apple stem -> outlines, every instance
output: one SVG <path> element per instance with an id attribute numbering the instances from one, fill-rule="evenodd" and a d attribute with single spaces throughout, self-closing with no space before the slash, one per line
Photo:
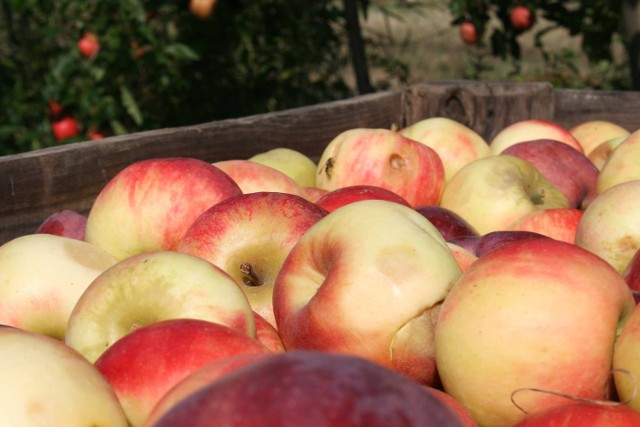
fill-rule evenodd
<path id="1" fill-rule="evenodd" d="M 241 264 L 240 271 L 246 276 L 243 276 L 243 281 L 245 285 L 255 287 L 260 286 L 264 283 L 262 279 L 256 272 L 251 263 L 246 262 Z"/>

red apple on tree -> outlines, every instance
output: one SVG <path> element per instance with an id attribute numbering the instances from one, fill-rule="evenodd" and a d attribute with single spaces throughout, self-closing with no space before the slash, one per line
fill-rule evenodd
<path id="1" fill-rule="evenodd" d="M 460 35 L 465 44 L 474 45 L 479 42 L 479 37 L 476 25 L 473 22 L 467 21 L 460 23 Z"/>
<path id="2" fill-rule="evenodd" d="M 98 38 L 96 34 L 91 32 L 85 32 L 82 37 L 78 42 L 78 48 L 83 56 L 87 58 L 92 58 L 96 56 L 100 48 L 100 44 Z"/>
<path id="3" fill-rule="evenodd" d="M 56 120 L 51 123 L 51 128 L 54 135 L 57 141 L 61 141 L 78 136 L 79 134 L 79 127 L 78 123 L 74 117 L 67 116 L 60 119 Z"/>
<path id="4" fill-rule="evenodd" d="M 534 25 L 535 21 L 535 15 L 529 7 L 522 5 L 516 5 L 511 11 L 509 16 L 510 22 L 514 29 L 521 31 L 525 31 L 529 29 Z"/>

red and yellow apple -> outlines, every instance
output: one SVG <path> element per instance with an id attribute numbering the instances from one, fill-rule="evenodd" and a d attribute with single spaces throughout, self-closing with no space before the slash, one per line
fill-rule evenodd
<path id="1" fill-rule="evenodd" d="M 505 127 L 498 132 L 490 142 L 490 146 L 491 150 L 494 155 L 500 154 L 505 148 L 518 143 L 531 140 L 544 139 L 550 139 L 562 142 L 574 148 L 579 152 L 584 153 L 582 146 L 569 130 L 558 124 L 547 120 L 533 119 L 523 119 Z"/>

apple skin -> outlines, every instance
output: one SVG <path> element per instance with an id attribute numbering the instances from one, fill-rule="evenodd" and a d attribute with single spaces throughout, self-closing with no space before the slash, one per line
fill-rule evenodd
<path id="1" fill-rule="evenodd" d="M 449 181 L 454 174 L 463 166 L 471 161 L 491 155 L 491 150 L 484 138 L 470 128 L 455 120 L 443 117 L 432 117 L 415 122 L 399 132 L 409 138 L 422 143 L 434 149 L 442 160 L 445 172 L 445 182 Z"/>
<path id="2" fill-rule="evenodd" d="M 264 357 L 224 376 L 185 398 L 168 411 L 155 423 L 154 427 L 186 425 L 193 427 L 211 426 L 211 420 L 225 420 L 225 426 L 232 427 L 263 425 L 309 427 L 387 427 L 391 426 L 404 427 L 420 426 L 463 427 L 462 421 L 445 403 L 411 380 L 379 365 L 358 357 L 320 352 L 292 351 Z"/>
<path id="3" fill-rule="evenodd" d="M 610 426 L 621 427 L 632 427 L 640 425 L 640 412 L 633 410 L 626 406 L 612 402 L 597 403 L 595 402 L 574 402 L 545 411 L 529 415 L 521 421 L 511 427 L 560 427 L 569 426 L 592 427 L 606 427 Z"/>
<path id="4" fill-rule="evenodd" d="M 582 122 L 569 129 L 569 132 L 573 135 L 583 148 L 585 154 L 588 156 L 593 150 L 606 141 L 621 137 L 627 137 L 630 133 L 628 130 L 617 124 L 606 120 L 591 120 Z"/>
<path id="5" fill-rule="evenodd" d="M 275 326 L 272 303 L 273 286 L 283 262 L 300 237 L 314 224 L 328 213 L 325 209 L 297 195 L 275 192 L 255 192 L 232 197 L 213 206 L 197 218 L 186 232 L 178 248 L 179 252 L 204 259 L 220 268 L 232 277 L 245 294 L 254 310 L 269 322 Z M 259 278 L 259 283 L 241 269 L 241 265 L 249 265 Z"/>
<path id="6" fill-rule="evenodd" d="M 640 411 L 640 397 L 637 392 L 638 382 L 640 375 L 640 366 L 638 362 L 640 355 L 640 305 L 636 305 L 628 320 L 624 325 L 618 338 L 617 338 L 613 354 L 613 373 L 615 388 L 619 400 L 623 402 L 629 407 L 636 411 Z"/>
<path id="7" fill-rule="evenodd" d="M 187 229 L 200 214 L 213 205 L 229 197 L 243 194 L 237 184 L 227 175 L 219 169 L 207 162 L 191 158 L 156 158 L 136 162 L 126 167 L 110 180 L 97 196 L 89 213 L 86 229 L 86 241 L 101 247 L 119 260 L 144 252 L 167 250 L 175 250 Z"/>
<path id="8" fill-rule="evenodd" d="M 464 427 L 478 427 L 478 425 L 464 406 L 449 394 L 440 389 L 432 387 L 426 386 L 425 385 L 425 389 L 440 399 L 451 409 L 455 412 L 463 423 Z"/>
<path id="9" fill-rule="evenodd" d="M 9 325 L 61 339 L 65 337 L 68 320 L 75 305 L 85 290 L 94 279 L 116 263 L 115 259 L 103 250 L 88 243 L 70 238 L 47 234 L 31 234 L 15 238 L 0 246 L 0 324 Z"/>
<path id="10" fill-rule="evenodd" d="M 584 150 L 576 138 L 571 134 L 569 130 L 555 123 L 549 121 L 537 119 L 524 119 L 511 124 L 503 128 L 490 142 L 490 147 L 493 155 L 497 155 L 510 146 L 524 141 L 542 139 L 548 139 L 560 141 L 574 148 L 579 152 L 584 154 Z"/>
<path id="11" fill-rule="evenodd" d="M 254 315 L 256 331 L 256 339 L 260 342 L 272 352 L 282 352 L 286 350 L 276 327 L 254 311 Z"/>
<path id="12" fill-rule="evenodd" d="M 526 160 L 510 155 L 496 155 L 473 161 L 462 168 L 451 180 L 445 188 L 440 205 L 458 214 L 473 226 L 481 235 L 496 231 L 507 230 L 517 221 L 526 215 L 536 210 L 551 208 L 565 208 L 569 205 L 561 191 L 546 179 L 534 165 Z"/>
<path id="13" fill-rule="evenodd" d="M 142 426 L 159 400 L 175 385 L 197 369 L 216 360 L 236 354 L 255 353 L 271 353 L 268 349 L 254 338 L 223 325 L 203 320 L 182 318 L 161 321 L 137 329 L 113 343 L 95 362 L 96 367 L 113 388 L 132 427 Z"/>
<path id="14" fill-rule="evenodd" d="M 411 204 L 398 194 L 384 188 L 371 185 L 354 185 L 352 186 L 342 187 L 328 192 L 317 200 L 316 204 L 329 212 L 331 212 L 340 207 L 353 202 L 361 200 L 368 200 L 373 199 L 390 201 L 402 204 L 411 208 Z"/>
<path id="15" fill-rule="evenodd" d="M 621 136 L 619 137 L 613 138 L 602 143 L 589 152 L 588 157 L 590 161 L 594 164 L 599 171 L 601 171 L 608 159 L 616 148 L 628 137 L 624 136 Z"/>
<path id="16" fill-rule="evenodd" d="M 627 265 L 625 269 L 622 274 L 625 280 L 629 286 L 633 291 L 640 292 L 640 249 L 635 252 L 635 253 Z"/>
<path id="17" fill-rule="evenodd" d="M 530 8 L 522 5 L 516 5 L 510 12 L 509 16 L 510 22 L 513 28 L 519 31 L 525 31 L 529 29 L 534 26 L 535 20 L 535 16 Z"/>
<path id="18" fill-rule="evenodd" d="M 144 427 L 151 427 L 167 412 L 183 399 L 198 390 L 214 382 L 223 376 L 262 358 L 266 357 L 271 353 L 259 352 L 253 352 L 251 353 L 241 353 L 220 358 L 196 369 L 180 381 L 163 395 L 154 407 L 144 423 Z"/>
<path id="19" fill-rule="evenodd" d="M 476 45 L 479 41 L 479 37 L 478 33 L 477 28 L 474 23 L 469 21 L 465 21 L 460 24 L 460 35 L 463 42 L 469 45 Z"/>
<path id="20" fill-rule="evenodd" d="M 80 132 L 78 123 L 76 119 L 70 116 L 67 116 L 51 122 L 51 128 L 53 133 L 57 141 L 61 141 L 78 136 Z"/>
<path id="21" fill-rule="evenodd" d="M 460 267 L 438 230 L 425 218 L 413 209 L 394 202 L 379 200 L 365 200 L 349 204 L 330 213 L 307 230 L 286 258 L 274 285 L 273 306 L 278 330 L 287 350 L 316 350 L 352 354 L 370 359 L 427 385 L 433 384 L 436 379 L 432 342 L 433 324 L 439 305 L 461 273 Z M 385 230 L 384 234 L 372 233 L 371 230 Z"/>
<path id="22" fill-rule="evenodd" d="M 468 250 L 479 258 L 503 246 L 517 241 L 544 238 L 548 237 L 536 232 L 520 230 L 501 230 L 492 232 L 479 236 L 460 236 L 449 241 L 449 243 L 455 244 Z"/>
<path id="23" fill-rule="evenodd" d="M 526 392 L 526 389 L 541 389 L 585 399 L 605 400 L 610 378 L 613 348 L 619 329 L 630 315 L 635 305 L 631 292 L 621 276 L 605 261 L 578 246 L 548 238 L 515 242 L 497 249 L 478 259 L 456 282 L 441 307 L 435 333 L 435 345 L 438 370 L 444 389 L 466 407 L 479 425 L 510 426 L 524 418 L 525 414 L 511 401 L 514 390 L 524 389 L 518 396 L 518 404 L 530 412 L 536 412 L 566 403 L 566 399 L 551 393 Z"/>
<path id="24" fill-rule="evenodd" d="M 296 150 L 285 147 L 279 147 L 263 152 L 259 153 L 249 158 L 248 160 L 266 165 L 278 170 L 284 173 L 295 181 L 300 185 L 304 187 L 315 187 L 315 177 L 317 166 L 313 160 L 304 154 Z"/>
<path id="25" fill-rule="evenodd" d="M 255 338 L 255 317 L 247 298 L 232 278 L 219 268 L 200 258 L 173 251 L 160 251 L 140 254 L 118 262 L 94 279 L 82 294 L 69 317 L 65 342 L 93 362 L 116 341 L 138 328 L 164 320 L 179 318 L 193 318 L 223 324 Z"/>
<path id="26" fill-rule="evenodd" d="M 299 184 L 293 179 L 279 170 L 267 165 L 243 159 L 227 160 L 212 163 L 232 178 L 238 185 L 244 194 L 260 192 L 279 192 L 297 195 L 302 197 L 306 196 L 305 187 Z"/>
<path id="27" fill-rule="evenodd" d="M 475 254 L 468 249 L 464 247 L 447 241 L 447 245 L 451 251 L 459 266 L 463 272 L 471 266 L 478 258 Z"/>
<path id="28" fill-rule="evenodd" d="M 634 254 L 640 247 L 640 223 L 638 219 L 640 215 L 640 206 L 638 202 L 640 198 L 640 180 L 622 183 L 610 188 L 597 196 L 585 210 L 576 231 L 575 244 L 590 251 L 607 261 L 620 273 L 624 271 Z"/>
<path id="29" fill-rule="evenodd" d="M 42 426 L 46 425 L 128 427 L 126 416 L 112 388 L 96 368 L 81 355 L 58 339 L 12 327 L 2 325 L 0 329 L 0 362 L 6 367 L 1 373 L 0 392 L 4 397 L 0 402 L 3 424 L 14 426 Z"/>
<path id="30" fill-rule="evenodd" d="M 304 190 L 304 198 L 315 203 L 323 196 L 329 192 L 328 190 L 319 188 L 317 187 L 305 187 Z"/>
<path id="31" fill-rule="evenodd" d="M 355 128 L 341 133 L 327 144 L 318 163 L 316 186 L 331 191 L 338 188 L 356 185 L 372 185 L 385 188 L 401 196 L 413 206 L 438 204 L 444 187 L 445 179 L 443 163 L 436 151 L 423 144 L 403 136 L 398 132 L 385 129 Z"/>
<path id="32" fill-rule="evenodd" d="M 450 210 L 438 205 L 432 205 L 428 206 L 419 206 L 414 209 L 421 214 L 433 224 L 440 232 L 445 240 L 449 241 L 455 238 L 463 236 L 479 236 L 479 234 L 475 228 L 459 215 Z"/>
<path id="33" fill-rule="evenodd" d="M 559 208 L 557 209 L 547 209 L 535 211 L 527 215 L 514 224 L 511 228 L 513 230 L 534 232 L 562 241 L 574 244 L 577 230 L 584 212 L 583 210 L 575 208 Z"/>
<path id="34" fill-rule="evenodd" d="M 596 184 L 598 180 L 599 171 L 591 161 L 582 153 L 559 141 L 547 139 L 541 139 L 522 142 L 509 146 L 502 151 L 502 155 L 506 154 L 522 158 L 530 162 L 541 172 L 544 177 L 563 193 L 570 208 L 585 208 L 596 195 Z"/>
<path id="35" fill-rule="evenodd" d="M 209 18 L 212 13 L 215 9 L 216 3 L 217 5 L 217 0 L 189 0 L 189 11 L 195 16 L 200 19 L 205 19 Z"/>
<path id="36" fill-rule="evenodd" d="M 85 32 L 82 37 L 78 42 L 78 48 L 83 56 L 87 58 L 94 58 L 97 54 L 100 48 L 100 44 L 98 38 L 96 34 L 91 32 Z"/>
<path id="37" fill-rule="evenodd" d="M 640 160 L 640 130 L 632 133 L 617 145 L 615 149 L 613 150 L 604 164 L 597 178 L 597 193 L 599 194 L 612 187 L 618 184 L 634 180 L 640 180 L 640 168 L 637 167 Z"/>
<path id="38" fill-rule="evenodd" d="M 85 233 L 87 220 L 87 216 L 80 213 L 74 210 L 64 209 L 51 214 L 36 228 L 35 233 L 49 234 L 76 239 L 81 241 L 85 241 Z"/>

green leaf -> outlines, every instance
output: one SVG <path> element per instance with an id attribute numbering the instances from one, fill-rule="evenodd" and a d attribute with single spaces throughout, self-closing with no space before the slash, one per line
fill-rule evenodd
<path id="1" fill-rule="evenodd" d="M 123 135 L 128 133 L 126 129 L 122 124 L 121 122 L 115 119 L 114 119 L 110 121 L 110 125 L 115 135 Z"/>
<path id="2" fill-rule="evenodd" d="M 138 105 L 132 93 L 125 85 L 120 86 L 121 101 L 126 110 L 129 115 L 138 126 L 142 125 L 143 122 L 143 118 Z"/>
<path id="3" fill-rule="evenodd" d="M 200 59 L 200 55 L 195 51 L 188 46 L 184 44 L 180 43 L 176 43 L 168 45 L 164 48 L 164 52 L 175 59 L 182 60 L 195 61 Z"/>

